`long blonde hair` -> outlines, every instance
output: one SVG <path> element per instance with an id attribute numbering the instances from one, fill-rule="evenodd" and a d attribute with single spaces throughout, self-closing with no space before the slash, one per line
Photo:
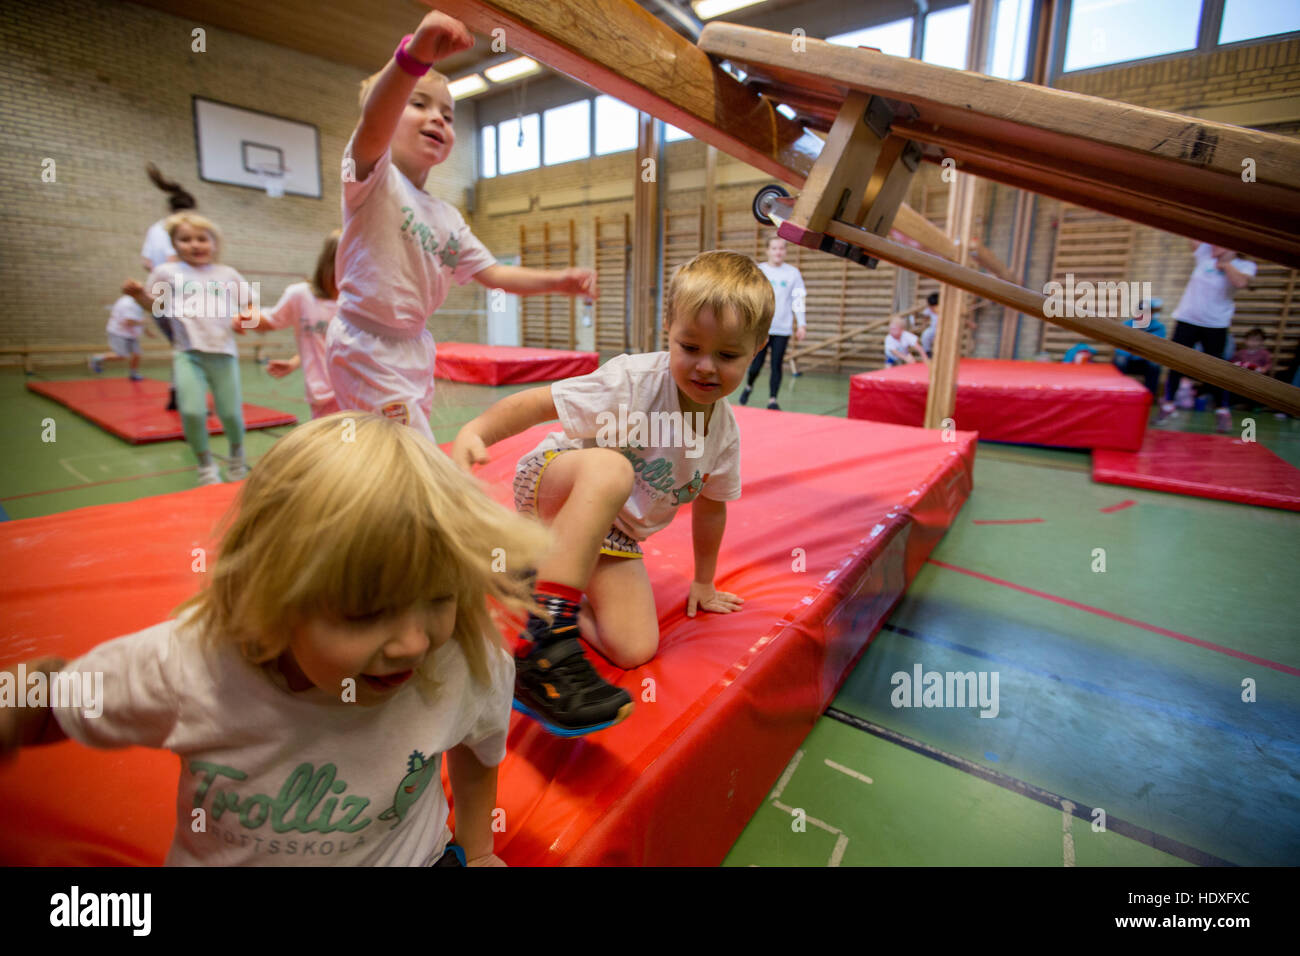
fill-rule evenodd
<path id="1" fill-rule="evenodd" d="M 500 637 L 488 613 L 487 598 L 520 615 L 535 608 L 524 573 L 535 566 L 551 540 L 543 526 L 492 501 L 473 478 L 460 471 L 438 448 L 410 428 L 374 414 L 350 411 L 336 413 L 300 426 L 278 441 L 253 469 L 242 488 L 207 587 L 179 609 L 194 612 L 190 622 L 209 642 L 236 644 L 247 661 L 271 663 L 287 649 L 295 629 L 313 617 L 356 619 L 409 607 L 453 592 L 459 600 L 453 638 L 460 646 L 476 681 L 489 683 L 489 653 Z M 427 686 L 437 685 L 429 654 L 420 672 Z"/>

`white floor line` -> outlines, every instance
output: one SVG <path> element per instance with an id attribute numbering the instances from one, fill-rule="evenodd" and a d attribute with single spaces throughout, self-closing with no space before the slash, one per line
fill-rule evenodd
<path id="1" fill-rule="evenodd" d="M 849 768 L 843 766 L 828 759 L 823 762 L 829 767 L 856 779 L 868 784 L 872 784 L 873 780 L 869 777 Z"/>
<path id="2" fill-rule="evenodd" d="M 89 482 L 92 480 L 81 473 L 74 468 L 73 468 L 68 459 L 60 458 L 58 462 L 72 474 L 83 482 Z"/>
<path id="3" fill-rule="evenodd" d="M 841 833 L 837 838 L 835 847 L 828 863 L 828 867 L 839 867 L 849 842 L 849 838 Z"/>
<path id="4" fill-rule="evenodd" d="M 1075 851 L 1072 833 L 1072 815 L 1075 805 L 1067 800 L 1062 800 L 1063 854 L 1063 867 L 1075 867 Z"/>
<path id="5" fill-rule="evenodd" d="M 806 822 L 837 836 L 842 834 L 841 830 L 825 822 L 806 814 L 805 810 L 805 818 Z M 773 806 L 784 813 L 792 815 L 795 808 L 786 805 L 778 801 L 774 800 L 772 802 Z"/>
<path id="6" fill-rule="evenodd" d="M 774 801 L 778 799 L 788 784 L 804 754 L 803 749 L 797 749 L 796 752 L 780 777 L 776 786 L 770 797 Z"/>

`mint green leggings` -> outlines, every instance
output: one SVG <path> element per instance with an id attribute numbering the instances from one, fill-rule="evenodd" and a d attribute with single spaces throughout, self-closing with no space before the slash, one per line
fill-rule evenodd
<path id="1" fill-rule="evenodd" d="M 231 355 L 188 350 L 174 353 L 173 368 L 177 406 L 181 417 L 186 440 L 202 464 L 208 458 L 209 440 L 207 425 L 207 391 L 212 391 L 217 416 L 222 424 L 233 451 L 242 448 L 245 428 L 242 413 L 242 398 L 238 360 Z"/>

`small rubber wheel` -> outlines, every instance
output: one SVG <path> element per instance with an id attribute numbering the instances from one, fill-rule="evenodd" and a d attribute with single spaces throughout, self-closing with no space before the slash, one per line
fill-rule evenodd
<path id="1" fill-rule="evenodd" d="M 775 210 L 775 199 L 780 198 L 789 198 L 789 192 L 779 184 L 769 184 L 760 189 L 753 199 L 752 210 L 757 222 L 767 226 L 777 225 L 770 215 Z"/>

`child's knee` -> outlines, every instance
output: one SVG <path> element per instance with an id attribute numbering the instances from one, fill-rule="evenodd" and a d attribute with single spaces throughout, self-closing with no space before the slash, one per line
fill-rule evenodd
<path id="1" fill-rule="evenodd" d="M 631 491 L 635 477 L 633 466 L 629 459 L 616 450 L 607 448 L 593 448 L 582 451 L 585 457 L 581 467 L 581 481 L 597 483 L 602 487 L 616 492 L 623 491 L 625 498 Z"/>
<path id="2" fill-rule="evenodd" d="M 659 642 L 659 636 L 657 632 L 632 635 L 612 643 L 609 649 L 611 663 L 624 670 L 634 669 L 651 661 L 657 653 Z"/>

